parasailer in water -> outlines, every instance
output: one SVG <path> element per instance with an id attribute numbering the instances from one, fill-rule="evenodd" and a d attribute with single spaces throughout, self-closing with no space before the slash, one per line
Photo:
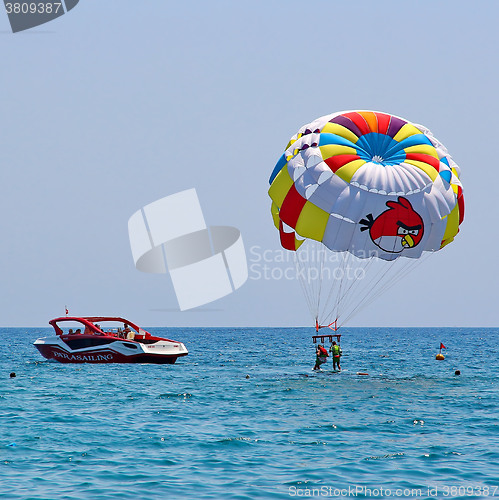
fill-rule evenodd
<path id="1" fill-rule="evenodd" d="M 324 347 L 323 345 L 319 344 L 318 345 L 316 353 L 316 361 L 315 365 L 313 369 L 316 370 L 320 369 L 320 365 L 325 363 L 327 362 L 327 358 L 329 355 L 327 351 Z"/>
<path id="2" fill-rule="evenodd" d="M 333 360 L 333 370 L 337 369 L 341 372 L 340 360 L 342 353 L 341 347 L 334 341 L 333 340 L 330 350 L 332 352 Z"/>
<path id="3" fill-rule="evenodd" d="M 283 248 L 294 252 L 298 276 L 317 329 L 327 326 L 336 330 L 389 286 L 401 278 L 425 256 L 439 250 L 454 240 L 464 216 L 464 200 L 459 168 L 446 149 L 427 128 L 389 114 L 370 111 L 349 111 L 323 116 L 304 126 L 292 137 L 271 175 L 269 193 L 272 200 L 271 212 Z"/>

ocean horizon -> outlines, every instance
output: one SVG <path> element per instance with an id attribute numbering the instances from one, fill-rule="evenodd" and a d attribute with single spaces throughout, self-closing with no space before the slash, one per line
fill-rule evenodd
<path id="1" fill-rule="evenodd" d="M 183 342 L 190 353 L 172 365 L 134 364 L 64 364 L 44 359 L 32 344 L 38 337 L 53 334 L 51 328 L 0 328 L 4 351 L 1 361 L 0 413 L 1 417 L 0 461 L 1 499 L 235 499 L 316 497 L 327 498 L 499 498 L 498 353 L 499 328 L 428 328 L 358 327 L 341 329 L 342 372 L 333 372 L 330 360 L 318 371 L 311 370 L 315 361 L 314 328 L 291 328 L 148 328 L 152 333 Z M 434 359 L 442 342 L 446 347 L 442 362 Z"/>

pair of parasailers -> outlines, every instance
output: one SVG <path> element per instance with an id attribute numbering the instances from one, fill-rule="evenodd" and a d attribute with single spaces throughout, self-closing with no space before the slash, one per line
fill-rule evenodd
<path id="1" fill-rule="evenodd" d="M 332 354 L 333 362 L 333 370 L 337 369 L 341 372 L 340 359 L 342 354 L 341 347 L 333 340 L 330 350 Z M 329 355 L 327 351 L 322 344 L 319 344 L 316 353 L 316 361 L 315 365 L 313 369 L 316 370 L 320 369 L 320 365 L 326 362 Z"/>

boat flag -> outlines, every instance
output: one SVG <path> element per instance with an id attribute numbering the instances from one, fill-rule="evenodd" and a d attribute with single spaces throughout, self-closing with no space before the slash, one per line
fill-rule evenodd
<path id="1" fill-rule="evenodd" d="M 67 306 L 65 306 L 65 313 L 67 317 L 69 313 Z"/>

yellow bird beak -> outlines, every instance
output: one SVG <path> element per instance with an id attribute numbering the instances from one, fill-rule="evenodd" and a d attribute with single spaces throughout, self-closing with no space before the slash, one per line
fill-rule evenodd
<path id="1" fill-rule="evenodd" d="M 402 238 L 402 246 L 405 248 L 411 248 L 415 245 L 413 237 L 409 234 L 408 234 Z"/>

